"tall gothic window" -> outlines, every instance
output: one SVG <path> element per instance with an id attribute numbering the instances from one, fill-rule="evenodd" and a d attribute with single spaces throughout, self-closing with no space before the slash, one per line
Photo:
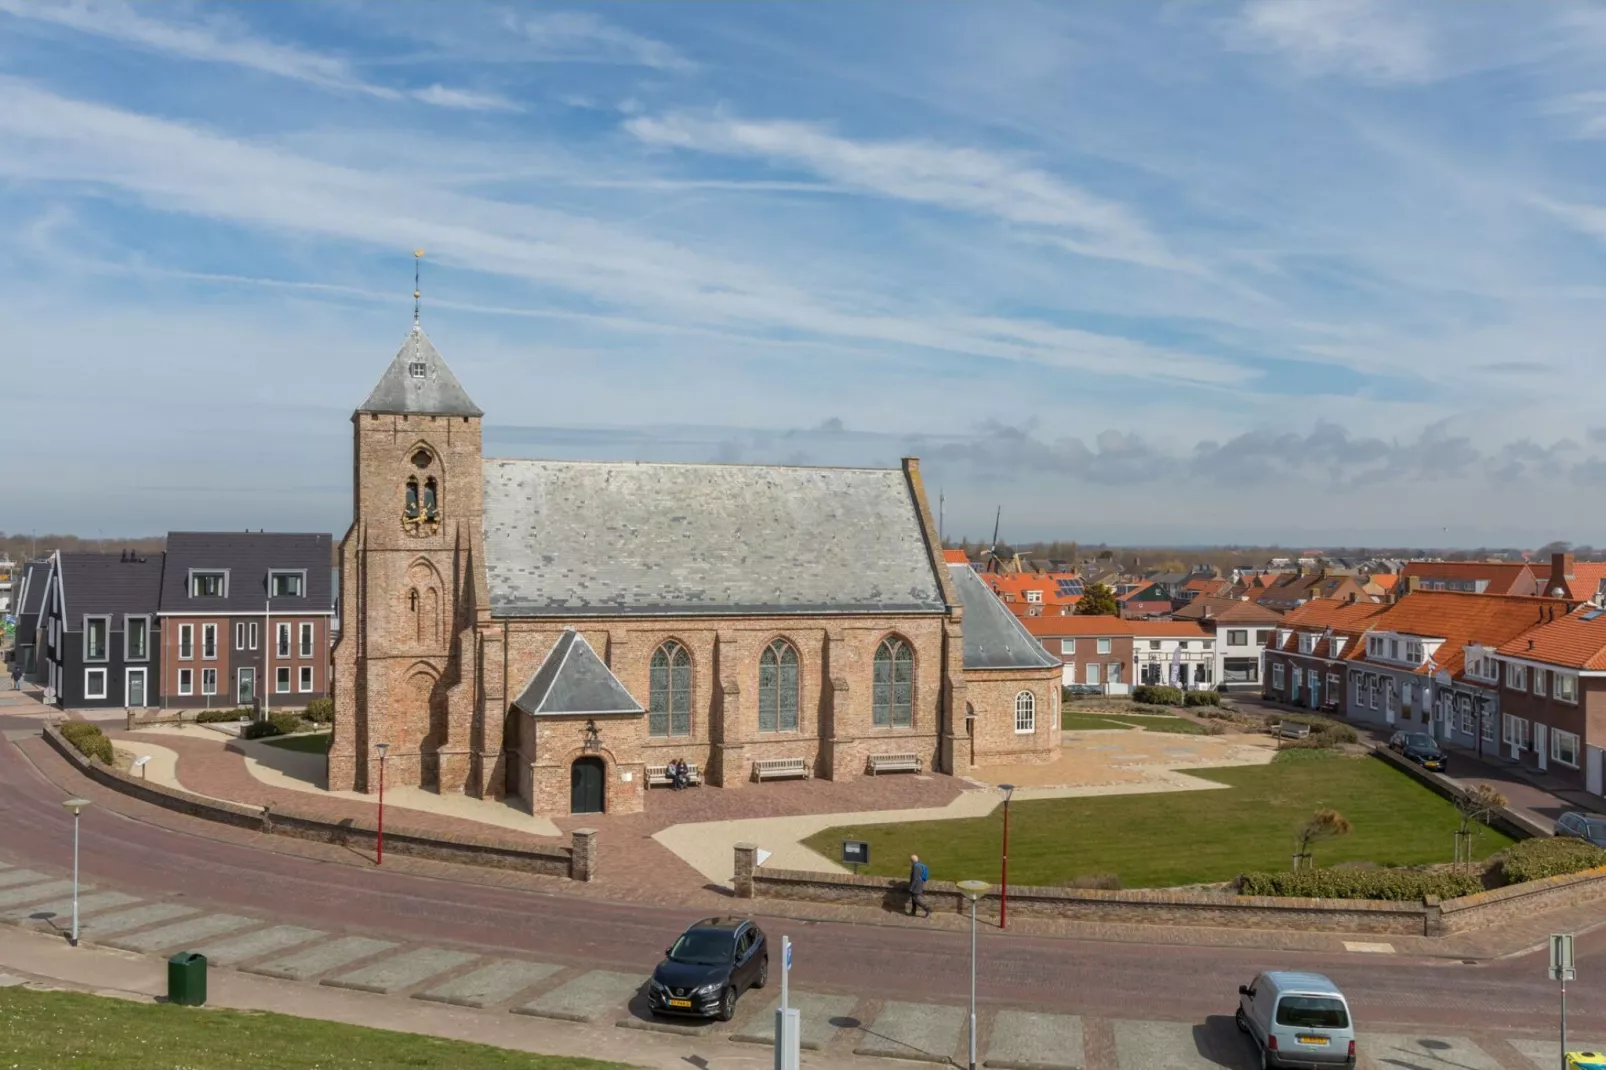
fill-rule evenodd
<path id="1" fill-rule="evenodd" d="M 416 477 L 409 477 L 406 484 L 406 491 L 404 515 L 406 519 L 417 519 L 420 514 L 420 491 L 419 482 Z"/>
<path id="2" fill-rule="evenodd" d="M 798 729 L 799 688 L 798 683 L 798 656 L 794 647 L 784 639 L 777 639 L 762 652 L 760 663 L 758 702 L 759 732 L 792 732 Z"/>
<path id="3" fill-rule="evenodd" d="M 653 653 L 650 665 L 649 734 L 656 737 L 687 736 L 691 735 L 691 685 L 692 673 L 691 658 L 685 648 L 675 641 L 667 641 Z"/>
<path id="4" fill-rule="evenodd" d="M 873 680 L 873 725 L 877 727 L 911 727 L 912 718 L 913 653 L 907 642 L 897 637 L 888 637 L 879 645 L 874 659 Z"/>

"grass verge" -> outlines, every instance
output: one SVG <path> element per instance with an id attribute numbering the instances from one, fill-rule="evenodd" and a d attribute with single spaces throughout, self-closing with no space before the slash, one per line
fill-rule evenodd
<path id="1" fill-rule="evenodd" d="M 328 731 L 290 736 L 272 737 L 261 740 L 266 745 L 294 752 L 323 755 L 328 752 L 331 735 Z"/>
<path id="2" fill-rule="evenodd" d="M 1350 835 L 1321 843 L 1315 850 L 1317 864 L 1364 863 L 1411 865 L 1451 862 L 1458 817 L 1452 804 L 1378 758 L 1346 757 L 1277 761 L 1267 765 L 1191 771 L 1193 775 L 1224 785 L 1224 789 L 1015 802 L 1011 817 L 1010 879 L 1024 885 L 1060 885 L 1091 874 L 1116 874 L 1124 887 L 1161 887 L 1229 881 L 1246 871 L 1287 869 L 1293 851 L 1295 830 L 1323 806 L 1339 810 L 1355 827 Z M 809 847 L 833 858 L 843 838 L 865 839 L 873 845 L 871 873 L 902 876 L 909 854 L 918 853 L 938 880 L 998 879 L 1002 808 L 985 818 L 827 829 L 806 840 Z M 1487 857 L 1513 842 L 1497 830 L 1482 828 L 1473 842 L 1477 858 Z"/>
<path id="3" fill-rule="evenodd" d="M 149 1004 L 72 992 L 42 991 L 14 987 L 0 990 L 0 1019 L 14 1026 L 0 1031 L 0 1067 L 53 1067 L 57 1070 L 107 1070 L 184 1068 L 191 1070 L 378 1070 L 382 1068 L 418 1068 L 424 1070 L 603 1070 L 624 1064 L 564 1057 L 542 1056 L 482 1045 L 275 1014 Z"/>

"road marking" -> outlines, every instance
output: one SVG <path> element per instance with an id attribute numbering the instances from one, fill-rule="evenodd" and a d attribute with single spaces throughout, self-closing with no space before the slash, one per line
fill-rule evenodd
<path id="1" fill-rule="evenodd" d="M 857 1020 L 848 1018 L 858 1001 L 858 997 L 815 994 L 792 989 L 789 993 L 790 1005 L 799 1010 L 802 1028 L 801 1047 L 812 1050 L 818 1050 L 833 1039 L 838 1029 L 848 1027 L 848 1022 L 858 1025 Z M 769 1046 L 774 1045 L 774 1022 L 780 999 L 777 994 L 762 1011 L 750 1019 L 731 1040 Z"/>
<path id="2" fill-rule="evenodd" d="M 198 913 L 196 908 L 173 903 L 157 903 L 92 918 L 82 926 L 84 934 L 97 940 L 102 936 L 125 931 Z"/>
<path id="3" fill-rule="evenodd" d="M 605 1017 L 615 1015 L 619 1006 L 629 1001 L 645 983 L 642 975 L 597 970 L 588 972 L 521 1006 L 513 1009 L 515 1013 L 579 1022 L 593 1022 Z"/>
<path id="4" fill-rule="evenodd" d="M 260 924 L 259 919 L 226 914 L 208 914 L 143 931 L 100 941 L 109 946 L 131 951 L 154 952 L 179 945 L 199 941 L 231 931 Z"/>
<path id="5" fill-rule="evenodd" d="M 965 1007 L 897 1002 L 886 1002 L 881 1012 L 862 1032 L 855 1054 L 882 1056 L 947 1064 L 951 1061 L 967 1019 Z"/>
<path id="6" fill-rule="evenodd" d="M 381 994 L 390 994 L 423 982 L 434 976 L 453 970 L 476 960 L 479 956 L 471 953 L 428 947 L 423 947 L 385 958 L 348 974 L 323 980 L 323 985 Z"/>
<path id="7" fill-rule="evenodd" d="M 47 880 L 46 875 L 27 869 L 18 869 L 0 872 L 0 887 L 8 887 Z"/>
<path id="8" fill-rule="evenodd" d="M 562 966 L 518 960 L 501 960 L 479 968 L 464 976 L 418 994 L 414 998 L 475 1008 L 481 1008 L 503 1002 L 561 971 Z"/>
<path id="9" fill-rule="evenodd" d="M 1082 1023 L 1079 1016 L 1004 1010 L 995 1016 L 984 1062 L 984 1066 L 1006 1070 L 1081 1070 L 1084 1064 Z"/>
<path id="10" fill-rule="evenodd" d="M 344 937 L 286 957 L 255 966 L 245 967 L 243 971 L 292 980 L 306 980 L 365 958 L 369 958 L 399 946 L 394 942 L 362 937 Z"/>
<path id="11" fill-rule="evenodd" d="M 1396 952 L 1392 943 L 1381 942 L 1343 941 L 1343 945 L 1346 950 L 1352 952 L 1392 954 Z"/>
<path id="12" fill-rule="evenodd" d="M 16 907 L 0 912 L 0 920 L 15 923 L 48 920 L 56 922 L 70 922 L 74 902 L 68 898 L 53 902 Z M 139 902 L 137 897 L 117 892 L 105 892 L 79 896 L 78 907 L 81 920 L 90 913 L 128 906 Z"/>
<path id="13" fill-rule="evenodd" d="M 194 952 L 204 955 L 210 964 L 228 966 L 300 945 L 327 935 L 324 931 L 295 926 L 278 925 L 193 948 Z"/>
<path id="14" fill-rule="evenodd" d="M 1181 1022 L 1161 1022 L 1120 1020 L 1113 1022 L 1118 1065 L 1124 1070 L 1219 1070 L 1222 1066 L 1236 1070 L 1253 1070 L 1260 1065 L 1260 1059 L 1251 1041 L 1238 1031 L 1232 1019 L 1224 1015 L 1208 1019 L 1202 1026 Z"/>
<path id="15" fill-rule="evenodd" d="M 69 880 L 54 880 L 21 888 L 14 887 L 0 891 L 0 908 L 4 908 L 39 902 L 65 895 L 70 896 L 73 892 L 73 883 Z M 79 889 L 80 895 L 89 888 L 80 884 Z"/>
<path id="16" fill-rule="evenodd" d="M 1357 1038 L 1357 1047 L 1364 1049 L 1376 1065 L 1393 1067 L 1399 1070 L 1502 1070 L 1502 1065 L 1466 1037 L 1384 1034 L 1365 1034 Z M 1560 1055 L 1552 1045 L 1550 1067 L 1554 1067 Z"/>

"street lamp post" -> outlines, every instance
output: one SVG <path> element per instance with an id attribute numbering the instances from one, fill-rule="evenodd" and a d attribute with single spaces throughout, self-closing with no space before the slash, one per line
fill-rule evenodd
<path id="1" fill-rule="evenodd" d="M 1011 784 L 1000 784 L 999 788 L 1004 794 L 1004 814 L 1001 861 L 1000 908 L 1000 929 L 1007 928 L 1007 866 L 1009 835 L 1009 824 L 1010 804 L 1015 786 Z"/>
<path id="2" fill-rule="evenodd" d="M 70 941 L 72 946 L 77 946 L 79 942 L 79 818 L 82 810 L 91 804 L 90 800 L 76 797 L 64 801 L 63 806 L 72 811 L 74 819 L 73 862 L 73 892 L 72 925 Z"/>
<path id="3" fill-rule="evenodd" d="M 389 747 L 389 743 L 377 743 L 376 748 L 379 758 L 379 788 L 378 811 L 378 823 L 376 845 L 376 865 L 382 865 L 383 855 L 383 819 L 385 758 Z"/>
<path id="4" fill-rule="evenodd" d="M 968 1065 L 970 1070 L 976 1070 L 977 1065 L 976 1048 L 976 931 L 977 901 L 990 890 L 987 882 L 976 880 L 958 881 L 958 888 L 971 905 L 970 1001 L 969 1006 L 969 1037 L 968 1042 L 969 1058 Z"/>

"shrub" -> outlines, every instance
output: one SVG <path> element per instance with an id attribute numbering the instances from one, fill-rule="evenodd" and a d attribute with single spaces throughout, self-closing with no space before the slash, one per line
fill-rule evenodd
<path id="1" fill-rule="evenodd" d="M 334 717 L 334 704 L 332 698 L 319 698 L 309 702 L 303 715 L 306 720 L 315 724 L 332 724 Z"/>
<path id="2" fill-rule="evenodd" d="M 64 738 L 89 759 L 97 759 L 108 766 L 114 764 L 114 756 L 112 744 L 109 738 L 105 736 L 99 725 L 86 722 L 69 722 L 62 725 L 60 731 Z"/>
<path id="3" fill-rule="evenodd" d="M 1156 685 L 1141 685 L 1133 690 L 1134 701 L 1143 704 L 1160 705 L 1173 707 L 1183 704 L 1183 693 L 1179 688 Z"/>
<path id="4" fill-rule="evenodd" d="M 202 711 L 196 714 L 194 722 L 204 724 L 234 722 L 244 719 L 249 720 L 252 716 L 252 711 L 248 709 L 238 708 L 234 709 L 211 709 Z"/>
<path id="5" fill-rule="evenodd" d="M 305 725 L 299 713 L 272 713 L 268 719 L 278 730 L 278 734 L 291 734 L 302 729 Z"/>
<path id="6" fill-rule="evenodd" d="M 1578 872 L 1606 865 L 1606 850 L 1570 837 L 1528 839 L 1517 843 L 1504 851 L 1500 857 L 1501 873 L 1506 883 L 1511 884 Z"/>
<path id="7" fill-rule="evenodd" d="M 1271 873 L 1263 872 L 1245 873 L 1238 878 L 1239 895 L 1411 901 L 1431 896 L 1446 900 L 1484 891 L 1481 877 L 1475 874 L 1415 869 L 1360 868 L 1344 866 Z"/>
<path id="8" fill-rule="evenodd" d="M 1184 705 L 1189 707 L 1202 706 L 1210 706 L 1214 707 L 1220 705 L 1221 697 L 1217 691 L 1190 691 L 1184 697 Z"/>
<path id="9" fill-rule="evenodd" d="M 286 734 L 277 722 L 278 718 L 268 720 L 251 722 L 242 727 L 240 734 L 241 740 L 253 740 Z"/>

